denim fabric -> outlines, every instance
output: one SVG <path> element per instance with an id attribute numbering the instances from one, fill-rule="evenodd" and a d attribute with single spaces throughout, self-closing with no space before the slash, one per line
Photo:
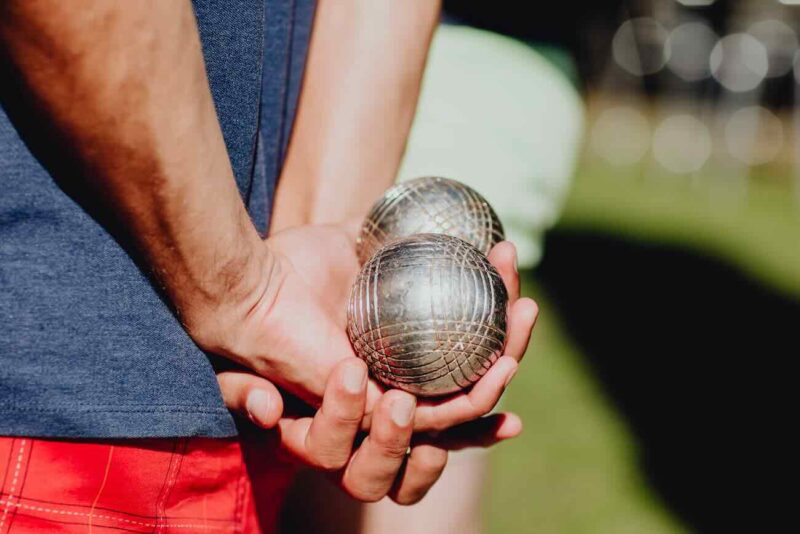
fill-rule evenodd
<path id="1" fill-rule="evenodd" d="M 190 339 L 153 286 L 124 249 L 95 217 L 62 190 L 32 153 L 2 107 L 0 111 L 0 435 L 101 438 L 115 437 L 230 436 L 236 432 L 231 416 L 224 407 L 209 359 Z M 273 188 L 284 151 L 265 151 L 265 146 L 282 146 L 291 126 L 299 85 L 287 72 L 300 79 L 309 33 L 299 40 L 295 28 L 309 28 L 313 14 L 313 0 L 198 0 L 194 2 L 212 94 L 239 190 L 256 226 L 266 232 Z M 257 145 L 260 158 L 272 164 L 255 166 Z"/>

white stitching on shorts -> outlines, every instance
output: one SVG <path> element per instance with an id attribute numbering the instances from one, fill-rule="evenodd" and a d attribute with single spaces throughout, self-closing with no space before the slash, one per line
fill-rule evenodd
<path id="1" fill-rule="evenodd" d="M 16 464 L 12 481 L 8 496 L 8 501 L 0 501 L 4 506 L 2 517 L 0 520 L 0 532 L 2 532 L 9 509 L 12 505 L 13 495 L 18 480 L 25 449 L 26 441 L 27 440 L 23 439 L 20 442 L 20 446 Z"/>
<path id="2" fill-rule="evenodd" d="M 4 505 L 6 509 L 13 507 L 32 511 L 50 513 L 60 515 L 89 517 L 89 513 L 67 510 L 60 510 L 44 507 L 27 505 L 19 502 L 13 503 L 10 501 L 0 500 L 0 505 Z M 235 525 L 228 526 L 218 525 L 220 526 L 212 525 L 213 526 L 198 524 L 163 524 L 164 527 L 171 528 L 190 528 L 208 530 L 225 530 L 232 529 L 237 531 L 240 529 Z M 120 521 L 126 523 L 144 527 L 155 527 L 158 523 L 138 521 L 125 518 L 108 515 L 99 515 L 95 513 L 92 517 Z"/>
<path id="3" fill-rule="evenodd" d="M 174 485 L 177 481 L 178 474 L 186 451 L 186 442 L 180 440 L 176 445 L 173 455 L 174 463 L 170 463 L 167 483 L 164 488 L 163 495 L 156 507 L 157 513 L 156 524 L 158 525 L 154 532 L 161 533 L 165 527 L 166 515 L 166 504 Z"/>

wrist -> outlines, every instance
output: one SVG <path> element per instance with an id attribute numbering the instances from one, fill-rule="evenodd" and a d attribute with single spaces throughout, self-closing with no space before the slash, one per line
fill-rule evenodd
<path id="1" fill-rule="evenodd" d="M 205 289 L 196 292 L 188 298 L 179 315 L 186 330 L 199 346 L 207 351 L 235 359 L 243 351 L 239 345 L 239 333 L 248 320 L 249 316 L 276 297 L 281 271 L 279 257 L 259 238 L 257 242 L 243 250 L 238 250 L 237 256 L 221 263 L 218 269 Z"/>

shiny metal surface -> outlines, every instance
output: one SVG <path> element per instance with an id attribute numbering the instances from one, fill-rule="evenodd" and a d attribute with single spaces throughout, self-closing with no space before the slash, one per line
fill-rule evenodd
<path id="1" fill-rule="evenodd" d="M 373 375 L 386 384 L 422 396 L 434 396 L 455 392 L 477 381 L 501 355 L 505 340 L 507 292 L 500 276 L 482 253 L 461 239 L 439 234 L 419 234 L 392 242 L 381 249 L 364 265 L 352 288 L 348 309 L 348 333 L 357 354 L 366 361 Z"/>
<path id="2" fill-rule="evenodd" d="M 394 239 L 420 233 L 432 233 L 452 235 L 470 243 L 485 254 L 497 243 L 504 239 L 503 227 L 493 209 L 481 195 L 467 186 L 454 180 L 438 177 L 423 177 L 398 184 L 389 189 L 373 207 L 363 223 L 357 243 L 357 249 L 360 261 L 364 263 L 383 245 Z"/>

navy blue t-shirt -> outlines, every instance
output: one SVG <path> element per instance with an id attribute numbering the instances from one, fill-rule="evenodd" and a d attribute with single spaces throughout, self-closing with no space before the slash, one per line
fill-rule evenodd
<path id="1" fill-rule="evenodd" d="M 102 224 L 61 189 L 31 152 L 3 106 L 0 110 L 0 435 L 100 438 L 116 437 L 229 436 L 237 433 L 232 419 L 223 405 L 210 360 L 191 340 L 145 274 Z M 266 232 L 276 178 L 281 167 L 296 105 L 314 10 L 313 0 L 195 0 L 195 8 L 211 90 L 239 190 L 257 229 Z"/>

